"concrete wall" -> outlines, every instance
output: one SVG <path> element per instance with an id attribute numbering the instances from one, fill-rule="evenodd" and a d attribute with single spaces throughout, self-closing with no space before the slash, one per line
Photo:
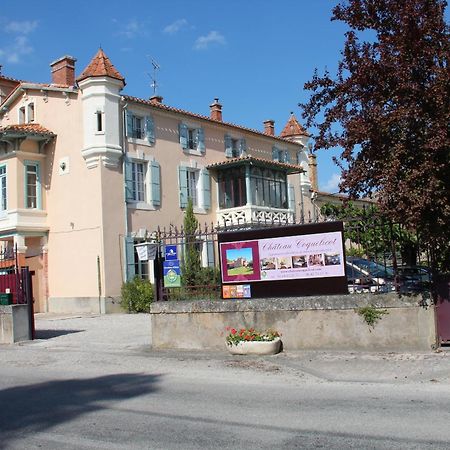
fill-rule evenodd
<path id="1" fill-rule="evenodd" d="M 429 350 L 436 342 L 434 307 L 421 307 L 419 297 L 398 298 L 394 293 L 384 295 L 359 295 L 249 300 L 180 302 L 163 302 L 153 304 L 151 310 L 153 348 L 216 349 L 225 349 L 226 327 L 230 326 L 236 328 L 253 327 L 259 330 L 274 329 L 281 332 L 284 348 L 288 350 L 317 349 L 383 351 L 412 350 Z M 388 310 L 388 314 L 384 315 L 374 328 L 369 327 L 355 309 L 370 304 Z"/>
<path id="2" fill-rule="evenodd" d="M 17 342 L 29 340 L 31 339 L 30 329 L 29 324 L 28 305 L 0 305 L 0 344 L 11 344 Z"/>
<path id="3" fill-rule="evenodd" d="M 50 312 L 60 314 L 77 312 L 78 313 L 96 314 L 111 313 L 123 313 L 125 312 L 119 304 L 120 298 L 116 297 L 114 298 L 101 296 L 103 297 L 61 297 L 63 298 L 55 297 L 50 297 L 48 300 Z"/>

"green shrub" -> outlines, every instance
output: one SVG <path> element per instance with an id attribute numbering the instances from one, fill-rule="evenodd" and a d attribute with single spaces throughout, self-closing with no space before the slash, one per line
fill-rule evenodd
<path id="1" fill-rule="evenodd" d="M 127 282 L 122 285 L 121 292 L 122 297 L 120 303 L 123 309 L 128 310 L 129 313 L 150 312 L 150 306 L 153 300 L 153 286 L 148 280 L 144 280 L 136 276 L 133 280 Z"/>
<path id="2" fill-rule="evenodd" d="M 366 322 L 368 326 L 374 328 L 376 323 L 381 319 L 383 315 L 390 313 L 385 309 L 379 309 L 372 305 L 368 305 L 370 306 L 362 307 L 358 308 L 357 311 L 358 314 L 363 317 L 364 321 Z"/>

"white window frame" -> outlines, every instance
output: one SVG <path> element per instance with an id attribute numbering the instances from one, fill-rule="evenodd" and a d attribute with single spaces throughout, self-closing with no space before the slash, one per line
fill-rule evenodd
<path id="1" fill-rule="evenodd" d="M 191 198 L 193 201 L 193 205 L 194 209 L 199 208 L 200 192 L 199 186 L 200 182 L 200 169 L 189 167 L 187 167 L 186 174 L 187 178 L 186 183 L 187 181 L 187 188 L 188 198 Z"/>
<path id="2" fill-rule="evenodd" d="M 26 109 L 26 115 L 27 123 L 34 123 L 35 121 L 35 103 L 32 101 L 28 103 Z"/>
<path id="3" fill-rule="evenodd" d="M 145 161 L 132 160 L 131 163 L 132 177 L 133 193 L 133 197 L 132 201 L 139 203 L 147 203 L 148 195 L 148 183 L 147 181 L 148 163 Z M 143 169 L 141 170 L 137 169 Z"/>
<path id="4" fill-rule="evenodd" d="M 130 157 L 130 162 L 132 165 L 132 172 L 134 178 L 134 168 L 136 164 L 142 164 L 144 169 L 144 177 L 143 181 L 144 185 L 144 200 L 139 200 L 135 198 L 128 201 L 129 207 L 139 210 L 156 210 L 158 206 L 155 206 L 153 202 L 152 191 L 152 182 L 150 166 L 151 161 L 155 158 L 146 158 L 145 155 L 138 155 Z M 137 192 L 136 191 L 133 178 L 133 193 Z"/>
<path id="5" fill-rule="evenodd" d="M 204 154 L 199 148 L 199 143 L 195 144 L 195 133 L 197 133 L 197 130 L 203 130 L 204 134 L 204 128 L 198 123 L 187 121 L 181 121 L 187 128 L 187 141 L 188 145 L 187 148 L 183 148 L 183 152 L 187 155 L 204 156 Z M 191 148 L 190 143 L 192 146 Z"/>
<path id="6" fill-rule="evenodd" d="M 154 142 L 150 142 L 147 138 L 147 119 L 150 119 L 153 123 L 153 134 L 155 134 L 155 130 L 156 126 L 154 121 L 154 117 L 149 111 L 145 111 L 140 109 L 136 110 L 127 110 L 127 115 L 131 116 L 132 125 L 131 130 L 131 134 L 128 134 L 127 125 L 127 121 L 126 119 L 124 125 L 126 129 L 128 142 L 148 147 L 154 147 L 156 142 L 156 137 L 154 138 Z M 137 119 L 141 121 L 140 130 L 140 136 L 135 135 L 136 127 L 136 121 Z"/>
<path id="7" fill-rule="evenodd" d="M 199 214 L 208 214 L 210 208 L 205 208 L 204 190 L 204 186 L 202 172 L 203 166 L 198 165 L 194 160 L 189 163 L 185 163 L 181 162 L 180 165 L 186 169 L 187 173 L 194 172 L 196 177 L 196 187 L 197 205 L 193 204 L 194 213 Z"/>
<path id="8" fill-rule="evenodd" d="M 19 124 L 23 124 L 27 123 L 26 116 L 26 105 L 22 105 L 24 106 L 20 106 L 18 110 L 18 122 Z"/>
<path id="9" fill-rule="evenodd" d="M 149 280 L 150 278 L 150 266 L 149 261 L 141 261 L 138 256 L 136 246 L 136 244 L 142 243 L 143 241 L 139 239 L 135 239 L 133 247 L 134 257 L 135 276 L 136 276 L 144 280 Z"/>
<path id="10" fill-rule="evenodd" d="M 145 116 L 133 113 L 132 116 L 132 134 L 131 138 L 135 140 L 139 140 L 140 141 L 145 140 Z M 136 121 L 139 120 L 140 122 L 140 136 L 136 133 L 138 129 L 136 126 Z"/>
<path id="11" fill-rule="evenodd" d="M 26 102 L 24 102 L 18 109 L 18 117 L 17 119 L 19 124 L 23 124 L 34 123 L 36 122 L 36 104 L 34 100 Z"/>
<path id="12" fill-rule="evenodd" d="M 6 164 L 1 164 L 0 167 L 0 217 L 4 217 L 6 214 L 8 204 L 7 197 L 8 190 L 7 187 L 7 168 Z"/>
<path id="13" fill-rule="evenodd" d="M 98 107 L 95 113 L 95 134 L 98 135 L 104 135 L 105 133 L 105 121 L 104 112 L 102 108 Z M 101 125 L 101 129 L 99 129 L 99 125 Z"/>
<path id="14" fill-rule="evenodd" d="M 25 175 L 24 184 L 24 205 L 26 209 L 42 209 L 42 204 L 41 181 L 41 169 L 39 161 L 24 161 L 24 177 Z M 35 174 L 35 183 L 34 196 L 30 195 L 31 193 L 28 182 L 28 174 Z M 35 197 L 36 204 L 28 207 L 28 202 L 31 197 Z M 34 170 L 30 171 L 29 168 L 34 168 Z"/>

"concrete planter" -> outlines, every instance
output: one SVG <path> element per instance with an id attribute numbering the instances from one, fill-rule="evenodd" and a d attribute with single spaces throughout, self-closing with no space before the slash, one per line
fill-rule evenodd
<path id="1" fill-rule="evenodd" d="M 272 341 L 242 341 L 234 345 L 227 344 L 227 347 L 230 353 L 236 355 L 272 355 L 280 352 L 281 346 L 281 341 L 279 336 Z"/>

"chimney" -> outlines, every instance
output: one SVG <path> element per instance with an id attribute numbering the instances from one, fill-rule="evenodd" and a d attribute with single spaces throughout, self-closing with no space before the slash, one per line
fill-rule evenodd
<path id="1" fill-rule="evenodd" d="M 267 135 L 271 136 L 275 136 L 274 120 L 267 120 L 263 122 L 264 126 L 264 133 Z"/>
<path id="2" fill-rule="evenodd" d="M 61 85 L 74 86 L 75 82 L 75 64 L 76 60 L 73 56 L 66 55 L 54 61 L 50 64 L 52 76 L 52 84 L 57 84 Z"/>
<path id="3" fill-rule="evenodd" d="M 156 104 L 162 104 L 163 102 L 163 97 L 158 95 L 152 95 L 154 96 L 150 97 L 150 102 Z"/>
<path id="4" fill-rule="evenodd" d="M 222 106 L 219 102 L 219 98 L 214 98 L 214 103 L 210 105 L 210 119 L 218 121 L 222 121 Z"/>
<path id="5" fill-rule="evenodd" d="M 319 191 L 318 190 L 318 181 L 317 166 L 316 155 L 312 153 L 308 153 L 308 159 L 309 175 L 311 186 L 311 190 L 315 192 Z"/>

